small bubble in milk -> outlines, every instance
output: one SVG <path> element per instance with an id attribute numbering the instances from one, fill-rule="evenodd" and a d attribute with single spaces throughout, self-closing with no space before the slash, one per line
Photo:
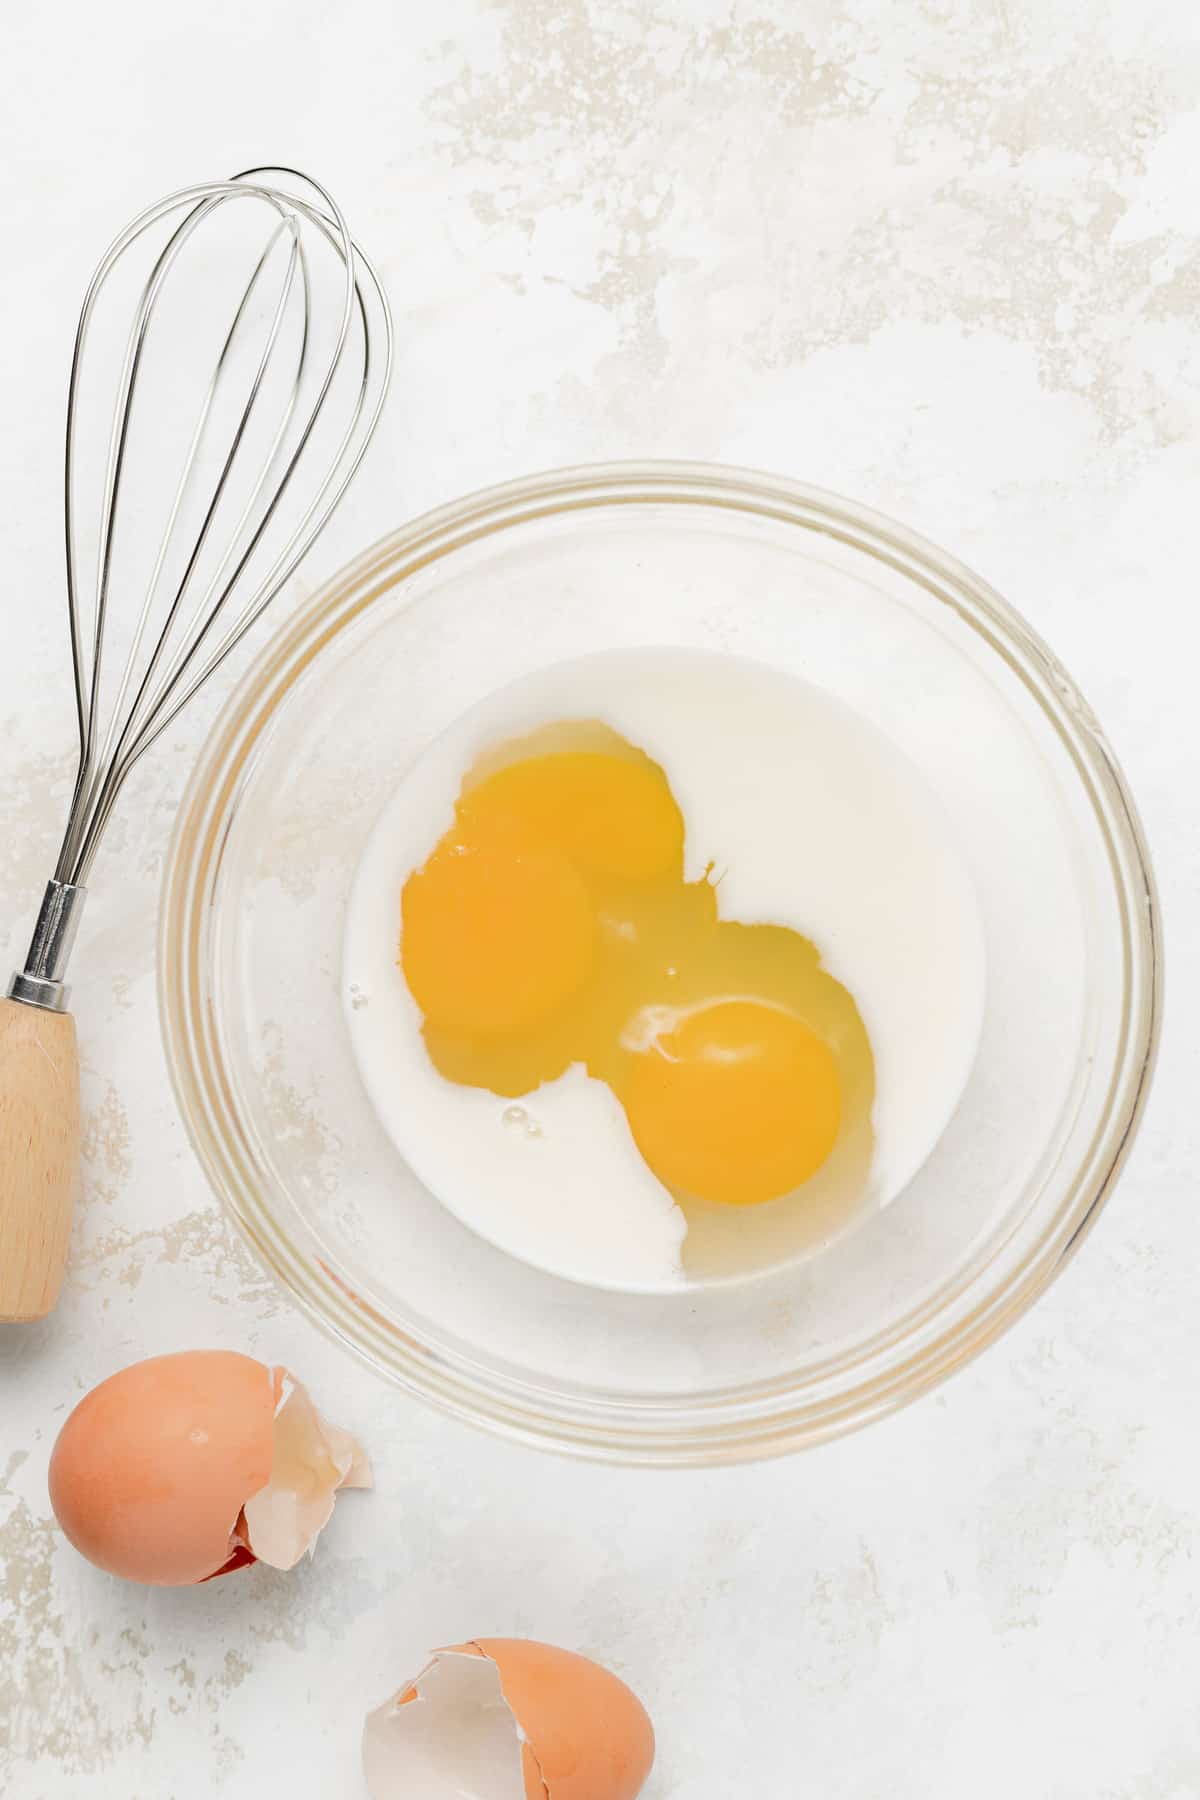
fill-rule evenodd
<path id="1" fill-rule="evenodd" d="M 527 1113 L 526 1109 L 516 1104 L 505 1107 L 502 1117 L 503 1124 L 511 1130 L 523 1130 L 525 1135 L 532 1138 L 542 1137 L 542 1126 Z"/>

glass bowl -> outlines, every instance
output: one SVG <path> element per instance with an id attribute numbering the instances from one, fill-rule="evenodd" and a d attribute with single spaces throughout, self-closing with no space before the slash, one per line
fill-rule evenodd
<path id="1" fill-rule="evenodd" d="M 1128 1151 L 1148 1087 L 1157 1036 L 1161 972 L 1153 881 L 1139 823 L 1118 767 L 1075 685 L 1020 617 L 977 577 L 915 535 L 857 505 L 777 477 L 665 462 L 569 470 L 522 480 L 440 509 L 384 539 L 321 590 L 269 645 L 226 706 L 196 766 L 178 820 L 165 879 L 159 966 L 167 1054 L 184 1121 L 213 1186 L 265 1264 L 314 1317 L 383 1373 L 455 1415 L 540 1447 L 645 1464 L 707 1464 L 786 1452 L 852 1429 L 925 1392 L 1016 1320 L 1058 1272 L 1098 1212 Z M 600 649 L 667 645 L 723 650 L 764 661 L 831 690 L 888 734 L 920 769 L 948 812 L 982 903 L 989 990 L 980 1049 L 960 1105 L 933 1154 L 901 1196 L 800 1265 L 741 1282 L 657 1298 L 588 1289 L 533 1270 L 472 1235 L 407 1170 L 373 1113 L 352 1056 L 339 993 L 343 912 L 359 858 L 379 811 L 408 765 L 435 734 L 488 691 L 536 667 Z"/>

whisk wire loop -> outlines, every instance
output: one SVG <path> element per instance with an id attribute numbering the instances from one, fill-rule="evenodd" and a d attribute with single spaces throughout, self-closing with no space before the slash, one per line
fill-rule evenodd
<path id="1" fill-rule="evenodd" d="M 76 774 L 63 838 L 23 970 L 10 983 L 10 996 L 55 1011 L 66 1005 L 63 973 L 99 842 L 129 772 L 227 658 L 296 571 L 356 474 L 382 412 L 393 361 L 393 324 L 379 278 L 327 189 L 296 168 L 262 166 L 221 181 L 180 188 L 140 213 L 109 245 L 86 290 L 75 334 L 68 387 L 63 479 L 66 583 L 78 747 Z M 229 266 L 198 237 L 230 208 L 265 207 L 269 231 L 255 243 L 252 265 L 215 317 L 206 310 L 202 327 L 216 327 L 208 372 L 184 411 L 177 474 L 172 469 L 172 434 L 154 437 L 152 356 L 166 354 L 168 297 L 183 291 L 185 259 L 213 280 Z M 140 434 L 164 486 L 165 520 L 141 575 L 129 573 L 126 539 L 137 541 L 143 495 L 135 492 L 131 447 Z M 95 518 L 81 504 L 80 458 L 88 443 L 85 399 L 93 387 L 111 397 L 94 447 L 103 460 Z M 105 360 L 96 349 L 114 290 L 131 272 L 139 285 L 119 354 Z M 113 625 L 129 621 L 123 661 L 106 649 Z M 169 397 L 186 390 L 185 372 L 166 358 Z M 132 259 L 149 240 L 155 247 L 144 279 Z M 106 375 L 97 387 L 94 360 Z"/>

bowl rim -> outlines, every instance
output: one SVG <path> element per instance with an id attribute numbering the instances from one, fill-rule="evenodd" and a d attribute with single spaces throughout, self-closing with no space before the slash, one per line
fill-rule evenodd
<path id="1" fill-rule="evenodd" d="M 1160 1038 L 1163 963 L 1157 892 L 1144 832 L 1123 775 L 1095 717 L 1055 655 L 1018 612 L 977 575 L 918 534 L 865 506 L 787 477 L 714 464 L 658 460 L 576 466 L 528 475 L 438 507 L 379 539 L 320 586 L 276 631 L 241 678 L 209 731 L 181 800 L 164 870 L 158 945 L 160 1017 L 168 1067 L 185 1129 L 212 1188 L 256 1255 L 316 1323 L 382 1374 L 455 1417 L 535 1447 L 625 1463 L 694 1466 L 780 1455 L 846 1433 L 915 1399 L 972 1359 L 1023 1315 L 1065 1265 L 1095 1222 L 1129 1153 L 1146 1104 Z M 349 1286 L 312 1243 L 306 1247 L 262 1202 L 222 1069 L 217 1026 L 205 996 L 208 895 L 255 746 L 302 673 L 373 603 L 417 571 L 481 539 L 538 519 L 645 503 L 715 508 L 763 516 L 835 538 L 900 572 L 957 613 L 1022 682 L 1066 748 L 1103 840 L 1122 929 L 1122 1019 L 1107 1105 L 1052 1217 L 996 1280 L 1014 1232 L 972 1259 L 947 1293 L 914 1310 L 853 1354 L 792 1374 L 664 1403 L 633 1395 L 543 1389 L 521 1372 L 500 1370 L 445 1342 L 424 1342 L 398 1327 Z M 847 1359 L 856 1367 L 850 1387 L 841 1379 Z"/>

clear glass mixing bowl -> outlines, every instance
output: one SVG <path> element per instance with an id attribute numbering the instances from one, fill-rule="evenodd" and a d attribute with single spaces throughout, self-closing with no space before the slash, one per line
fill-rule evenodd
<path id="1" fill-rule="evenodd" d="M 973 574 L 908 531 L 847 501 L 777 478 L 704 466 L 649 464 L 570 470 L 520 481 L 441 509 L 387 537 L 319 592 L 267 648 L 221 714 L 182 803 L 165 881 L 159 964 L 166 1045 L 182 1115 L 211 1182 L 263 1261 L 321 1323 L 397 1383 L 461 1417 L 541 1447 L 650 1464 L 703 1464 L 786 1452 L 859 1426 L 925 1391 L 996 1337 L 1049 1284 L 1096 1215 L 1128 1150 L 1152 1072 L 1161 981 L 1154 885 L 1135 809 L 1095 720 L 1069 678 L 1019 616 Z M 932 1157 L 901 1197 L 800 1266 L 742 1283 L 658 1299 L 589 1290 L 534 1271 L 476 1238 L 419 1185 L 381 1129 L 359 1080 L 341 1011 L 339 973 L 344 906 L 360 854 L 384 800 L 429 739 L 485 693 L 532 668 L 599 649 L 667 644 L 724 650 L 765 661 L 830 689 L 893 737 L 941 797 L 977 885 L 987 936 L 989 995 L 981 1045 L 962 1103 Z"/>

